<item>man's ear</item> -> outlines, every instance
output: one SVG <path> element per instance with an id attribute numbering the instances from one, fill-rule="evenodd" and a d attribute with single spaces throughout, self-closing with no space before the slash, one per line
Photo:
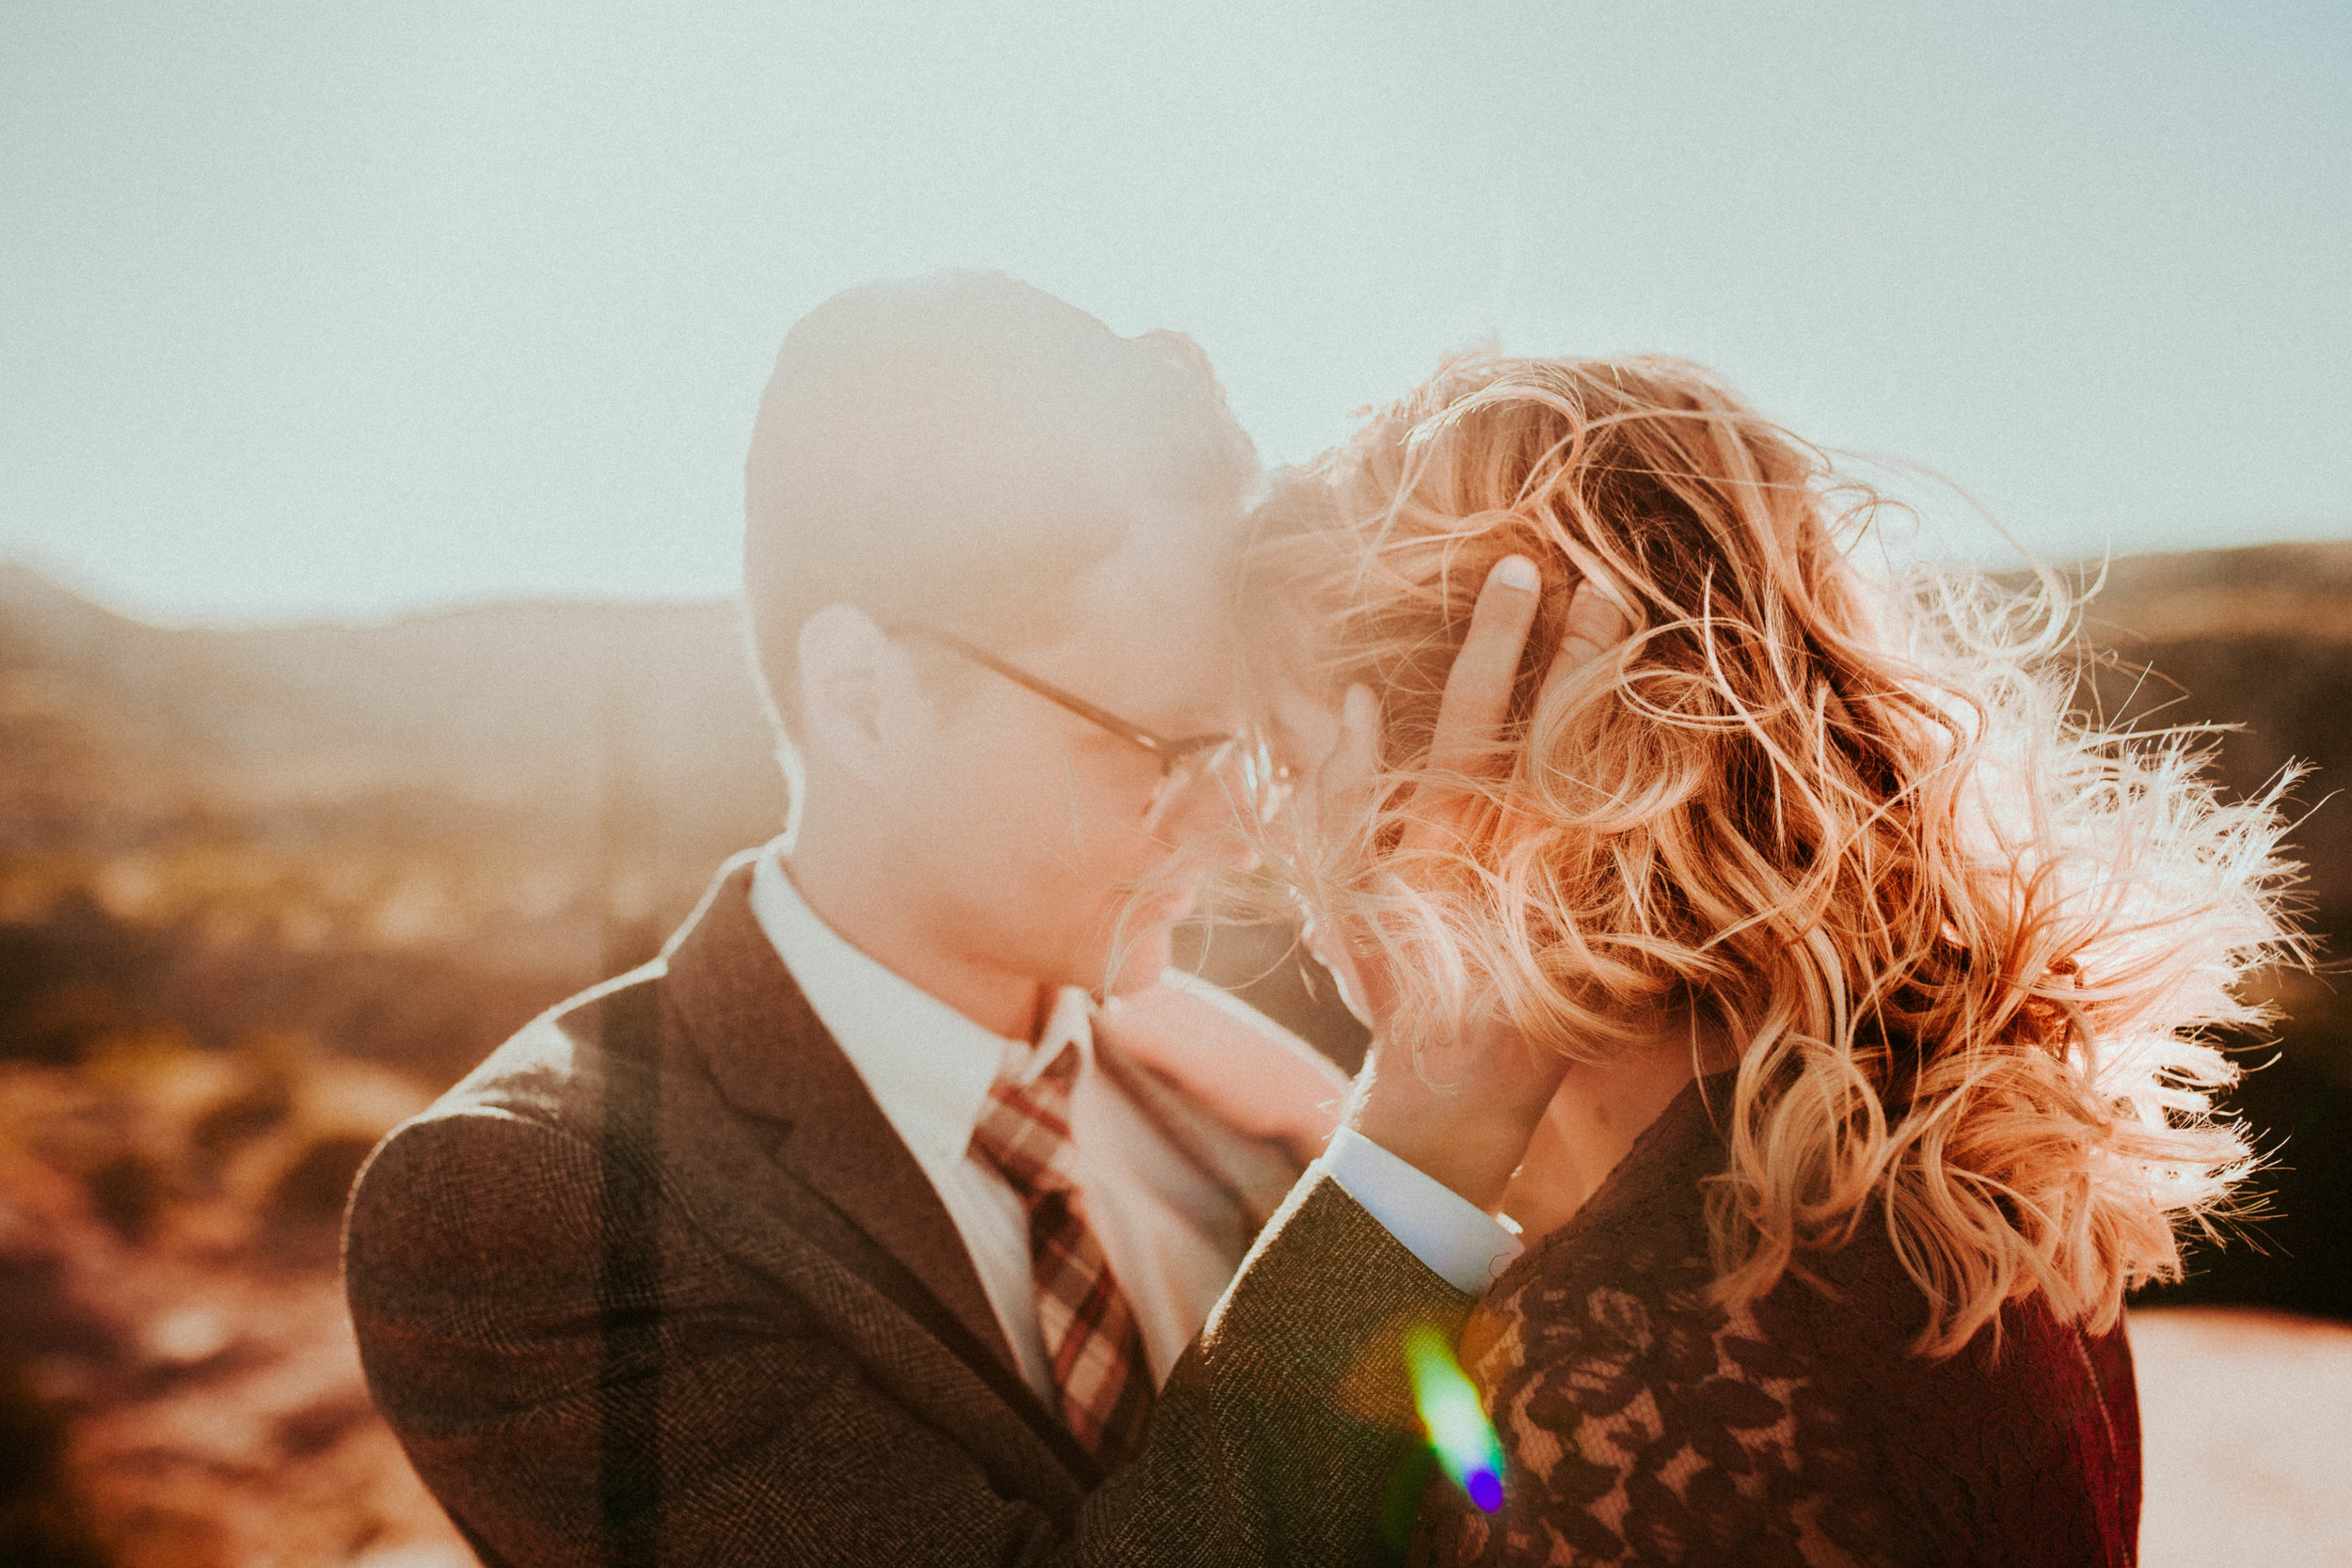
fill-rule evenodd
<path id="1" fill-rule="evenodd" d="M 894 772 L 894 753 L 921 697 L 908 656 L 860 608 L 834 603 L 818 610 L 803 623 L 798 637 L 799 714 L 810 746 L 856 777 L 880 779 Z"/>

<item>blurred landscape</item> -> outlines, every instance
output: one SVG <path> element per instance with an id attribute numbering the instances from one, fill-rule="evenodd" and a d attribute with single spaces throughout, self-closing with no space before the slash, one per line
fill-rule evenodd
<path id="1" fill-rule="evenodd" d="M 729 604 L 489 606 L 365 628 L 164 631 L 110 614 L 19 568 L 0 568 L 0 1562 L 178 1565 L 353 1562 L 393 1568 L 471 1561 L 366 1404 L 334 1280 L 336 1227 L 347 1184 L 372 1144 L 548 1004 L 651 952 L 726 855 L 779 831 L 785 803 Z M 2297 758 L 2317 769 L 2296 795 L 2309 924 L 2330 962 L 2352 951 L 2352 809 L 2326 798 L 2352 774 L 2352 544 L 2268 547 L 2118 562 L 2087 626 L 2098 702 L 2143 722 L 2242 724 L 2218 743 L 2226 785 L 2250 794 Z M 2272 1040 L 2249 1041 L 2238 1103 L 2276 1152 L 2267 1214 L 2196 1257 L 2191 1278 L 2139 1302 L 2182 1325 L 2286 1321 L 2213 1315 L 2217 1307 L 2352 1322 L 2352 1014 L 2328 974 L 2271 983 L 2286 1020 Z M 1210 969 L 1346 1061 L 1361 1037 L 1300 974 L 1282 932 L 1227 927 L 1206 947 Z M 2148 1341 L 2176 1366 L 2227 1340 L 2175 1326 Z"/>

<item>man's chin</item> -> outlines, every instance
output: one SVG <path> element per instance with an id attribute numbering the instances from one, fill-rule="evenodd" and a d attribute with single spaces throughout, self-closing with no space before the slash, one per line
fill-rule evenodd
<path id="1" fill-rule="evenodd" d="M 1156 984 L 1173 960 L 1173 919 L 1127 933 L 1116 950 L 1106 954 L 1097 975 L 1103 976 L 1092 989 L 1103 997 L 1132 994 Z"/>

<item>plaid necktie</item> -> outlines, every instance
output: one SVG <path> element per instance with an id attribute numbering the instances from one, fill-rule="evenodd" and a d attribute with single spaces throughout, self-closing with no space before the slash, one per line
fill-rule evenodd
<path id="1" fill-rule="evenodd" d="M 1097 1240 L 1085 1223 L 1081 1197 L 1071 1178 L 1070 1098 L 1081 1060 L 1078 1046 L 1068 1042 L 1040 1074 L 1025 1085 L 1003 1076 L 994 1083 L 972 1138 L 971 1150 L 999 1172 L 1021 1198 L 1026 1211 L 1033 1280 L 1043 1340 L 1065 1421 L 1081 1442 L 1107 1465 L 1116 1466 L 1137 1448 L 1154 1391 L 1138 1327 Z"/>

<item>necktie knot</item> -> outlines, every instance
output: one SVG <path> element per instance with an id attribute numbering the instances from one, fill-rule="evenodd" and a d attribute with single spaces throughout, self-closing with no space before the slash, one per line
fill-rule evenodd
<path id="1" fill-rule="evenodd" d="M 1005 1075 L 995 1080 L 973 1136 L 973 1146 L 1032 1207 L 1045 1192 L 1074 1189 L 1070 1103 L 1080 1062 L 1076 1046 L 1067 1044 L 1025 1085 Z"/>

